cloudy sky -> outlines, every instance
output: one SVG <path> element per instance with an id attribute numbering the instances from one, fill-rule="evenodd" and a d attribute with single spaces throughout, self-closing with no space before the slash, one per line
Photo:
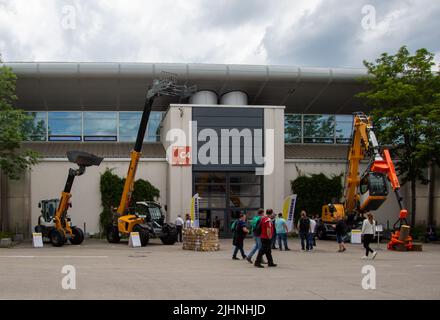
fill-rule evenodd
<path id="1" fill-rule="evenodd" d="M 335 67 L 360 67 L 363 59 L 373 60 L 382 52 L 394 52 L 404 43 L 411 51 L 424 46 L 436 55 L 436 62 L 440 63 L 440 1 L 434 0 L 364 0 L 306 0 L 302 1 L 284 0 L 156 0 L 0 0 L 0 52 L 4 61 L 122 61 L 269 64 Z"/>

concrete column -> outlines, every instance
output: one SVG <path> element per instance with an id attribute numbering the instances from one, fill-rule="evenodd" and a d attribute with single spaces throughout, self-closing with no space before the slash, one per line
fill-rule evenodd
<path id="1" fill-rule="evenodd" d="M 284 108 L 272 108 L 264 110 L 264 126 L 265 130 L 270 129 L 274 129 L 274 168 L 272 173 L 264 176 L 264 208 L 272 208 L 277 213 L 282 211 L 282 207 L 284 196 L 284 179 L 285 181 L 284 171 Z M 265 155 L 268 156 L 268 142 L 265 140 Z"/>
<path id="2" fill-rule="evenodd" d="M 161 140 L 167 152 L 168 167 L 166 180 L 167 178 L 167 212 L 169 221 L 174 222 L 179 214 L 183 215 L 189 213 L 192 194 L 192 165 L 186 166 L 172 165 L 172 146 L 178 146 L 185 147 L 191 144 L 190 128 L 192 117 L 192 109 L 189 107 L 170 107 L 162 123 L 161 134 Z M 180 132 L 182 134 L 180 142 L 176 135 Z M 167 136 L 174 137 L 172 141 L 167 141 Z"/>

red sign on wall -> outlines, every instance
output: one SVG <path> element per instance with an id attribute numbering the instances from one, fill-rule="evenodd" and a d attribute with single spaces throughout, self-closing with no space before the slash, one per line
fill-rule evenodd
<path id="1" fill-rule="evenodd" d="M 172 149 L 172 165 L 175 166 L 190 166 L 191 164 L 191 147 L 189 146 L 174 146 Z"/>

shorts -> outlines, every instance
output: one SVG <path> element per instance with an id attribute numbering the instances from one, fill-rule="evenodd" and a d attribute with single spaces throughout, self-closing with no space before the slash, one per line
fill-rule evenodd
<path id="1" fill-rule="evenodd" d="M 344 236 L 342 235 L 338 235 L 337 233 L 336 238 L 338 244 L 345 242 L 343 240 Z"/>

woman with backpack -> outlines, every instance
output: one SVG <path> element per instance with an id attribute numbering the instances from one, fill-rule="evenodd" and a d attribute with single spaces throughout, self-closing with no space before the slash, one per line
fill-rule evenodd
<path id="1" fill-rule="evenodd" d="M 371 249 L 369 244 L 373 241 L 376 228 L 376 223 L 374 219 L 373 214 L 369 212 L 368 214 L 367 212 L 367 219 L 364 220 L 362 226 L 362 230 L 363 244 L 366 251 L 366 255 L 361 258 L 363 259 L 367 259 L 370 252 L 371 254 L 372 252 L 372 259 L 376 258 L 377 252 Z"/>
<path id="2" fill-rule="evenodd" d="M 234 260 L 238 260 L 237 255 L 237 254 L 239 250 L 241 254 L 243 259 L 246 259 L 246 255 L 244 251 L 244 239 L 248 233 L 249 232 L 246 226 L 246 215 L 243 213 L 241 213 L 238 220 L 235 222 L 232 229 L 233 233 L 233 244 L 235 247 L 232 259 Z"/>

